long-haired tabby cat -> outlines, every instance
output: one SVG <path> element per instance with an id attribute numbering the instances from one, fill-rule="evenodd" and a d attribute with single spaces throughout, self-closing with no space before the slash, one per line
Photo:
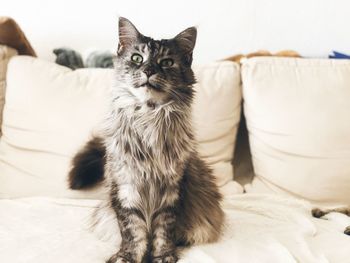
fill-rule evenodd
<path id="1" fill-rule="evenodd" d="M 116 215 L 122 239 L 120 250 L 106 262 L 125 262 L 136 263 L 140 262 L 171 263 L 177 261 L 176 246 L 217 241 L 222 229 L 224 215 L 220 205 L 221 196 L 215 183 L 211 170 L 198 155 L 191 122 L 191 106 L 194 94 L 192 86 L 196 81 L 191 67 L 193 50 L 195 45 L 197 32 L 195 27 L 188 28 L 171 39 L 156 40 L 142 35 L 130 21 L 124 18 L 119 18 L 119 45 L 115 62 L 116 85 L 112 88 L 109 115 L 105 122 L 100 136 L 94 138 L 75 156 L 69 178 L 70 188 L 77 189 L 88 187 L 104 179 L 110 187 L 110 207 Z"/>

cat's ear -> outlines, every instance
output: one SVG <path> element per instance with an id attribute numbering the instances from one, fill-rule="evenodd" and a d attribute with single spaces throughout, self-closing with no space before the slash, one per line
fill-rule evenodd
<path id="1" fill-rule="evenodd" d="M 193 52 L 193 50 L 195 46 L 197 34 L 197 29 L 194 27 L 190 27 L 181 32 L 174 38 L 177 43 L 180 47 L 185 53 L 189 52 Z"/>
<path id="2" fill-rule="evenodd" d="M 134 25 L 127 19 L 123 17 L 119 17 L 119 48 L 121 48 L 129 46 L 133 43 L 135 42 L 142 36 Z"/>
<path id="3" fill-rule="evenodd" d="M 183 51 L 186 61 L 190 64 L 192 63 L 192 56 L 193 50 L 195 46 L 197 34 L 197 30 L 196 27 L 191 27 L 181 32 L 174 38 L 176 42 L 182 51 Z"/>

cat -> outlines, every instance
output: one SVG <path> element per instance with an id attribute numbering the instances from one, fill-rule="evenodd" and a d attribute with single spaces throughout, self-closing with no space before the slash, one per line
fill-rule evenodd
<path id="1" fill-rule="evenodd" d="M 342 208 L 326 209 L 322 209 L 316 208 L 312 209 L 312 215 L 317 218 L 320 218 L 326 215 L 327 214 L 334 212 L 341 213 L 346 214 L 344 215 L 350 216 L 350 208 L 344 207 L 340 207 Z M 349 235 L 350 235 L 350 226 L 349 226 L 345 229 L 344 234 Z"/>
<path id="2" fill-rule="evenodd" d="M 141 34 L 128 19 L 120 17 L 119 22 L 119 43 L 115 62 L 116 82 L 111 92 L 111 104 L 109 115 L 102 126 L 100 135 L 92 138 L 74 158 L 69 176 L 69 184 L 71 189 L 78 189 L 90 187 L 102 181 L 106 182 L 110 191 L 109 206 L 116 215 L 122 240 L 119 251 L 109 258 L 108 263 L 124 262 L 137 263 L 141 262 L 172 263 L 178 260 L 177 246 L 213 242 L 218 240 L 222 231 L 224 220 L 224 214 L 220 202 L 222 198 L 210 168 L 200 157 L 196 150 L 197 146 L 191 122 L 191 107 L 194 95 L 193 85 L 196 81 L 191 67 L 193 50 L 196 42 L 197 32 L 195 27 L 188 28 L 171 39 L 155 40 Z"/>

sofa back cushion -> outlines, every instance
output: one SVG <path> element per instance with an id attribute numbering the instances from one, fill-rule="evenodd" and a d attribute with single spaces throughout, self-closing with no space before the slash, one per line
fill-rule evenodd
<path id="1" fill-rule="evenodd" d="M 0 45 L 0 127 L 2 122 L 3 109 L 5 101 L 6 82 L 6 78 L 7 66 L 9 61 L 11 57 L 17 55 L 17 51 L 14 49 L 4 45 Z M 1 127 L 0 129 L 0 136 L 1 134 Z"/>
<path id="2" fill-rule="evenodd" d="M 350 61 L 343 60 L 299 59 L 283 58 L 257 58 L 246 61 L 242 70 L 244 109 L 247 124 L 255 174 L 255 178 L 252 184 L 247 188 L 247 192 L 281 193 L 307 199 L 311 201 L 327 204 L 350 204 Z"/>
<path id="3" fill-rule="evenodd" d="M 107 109 L 106 100 L 109 88 L 112 84 L 114 69 L 81 69 L 74 71 L 47 61 L 25 56 L 18 56 L 10 61 L 8 72 L 8 82 L 4 112 L 3 133 L 0 143 L 0 198 L 6 198 L 36 196 L 70 197 L 85 198 L 104 198 L 104 189 L 100 188 L 83 191 L 75 191 L 67 189 L 67 176 L 71 159 L 78 150 L 89 138 L 92 131 L 102 119 Z M 231 161 L 239 119 L 241 99 L 239 66 L 231 62 L 219 62 L 211 65 L 194 68 L 199 84 L 195 86 L 197 92 L 193 110 L 196 131 L 200 144 L 199 149 L 204 158 L 213 166 L 218 185 L 225 187 L 232 184 L 233 176 Z"/>

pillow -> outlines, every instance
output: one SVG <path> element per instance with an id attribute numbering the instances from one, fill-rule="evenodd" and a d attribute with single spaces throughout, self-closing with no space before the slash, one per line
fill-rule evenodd
<path id="1" fill-rule="evenodd" d="M 198 150 L 201 155 L 212 167 L 216 180 L 217 185 L 221 188 L 221 192 L 225 195 L 239 193 L 243 193 L 243 188 L 237 183 L 233 182 L 234 172 L 232 162 L 236 140 L 237 132 L 240 120 L 242 98 L 240 80 L 240 68 L 238 64 L 227 61 L 215 62 L 211 65 L 193 67 L 198 82 L 195 86 L 196 94 L 193 106 L 193 118 L 196 137 L 199 143 Z"/>
<path id="2" fill-rule="evenodd" d="M 254 169 L 256 176 L 251 185 L 247 187 L 247 192 L 260 193 L 278 193 L 303 198 L 316 203 L 350 205 L 350 61 L 342 60 L 300 59 L 284 58 L 256 58 L 245 61 L 242 70 L 244 109 L 248 129 Z"/>
<path id="3" fill-rule="evenodd" d="M 10 61 L 7 78 L 8 82 L 4 112 L 3 131 L 3 136 L 0 142 L 0 198 L 12 198 L 17 197 L 40 196 L 79 198 L 104 198 L 102 188 L 93 189 L 85 191 L 75 191 L 67 189 L 67 176 L 71 159 L 78 150 L 88 139 L 92 131 L 104 116 L 106 109 L 106 96 L 108 96 L 108 89 L 112 84 L 114 69 L 81 69 L 74 71 L 53 63 L 30 57 L 18 56 Z M 218 184 L 228 190 L 226 185 L 231 185 L 231 191 L 234 191 L 232 167 L 230 163 L 232 156 L 239 119 L 241 96 L 240 86 L 239 67 L 231 62 L 220 62 L 207 66 L 199 67 L 195 69 L 199 83 L 196 87 L 197 92 L 194 108 L 196 128 L 200 144 L 199 151 L 213 167 Z"/>
<path id="4" fill-rule="evenodd" d="M 1 126 L 3 109 L 5 101 L 5 95 L 6 77 L 7 65 L 11 57 L 17 55 L 17 51 L 9 47 L 2 45 L 0 45 L 0 126 Z M 1 134 L 1 128 L 0 129 L 0 136 Z"/>

